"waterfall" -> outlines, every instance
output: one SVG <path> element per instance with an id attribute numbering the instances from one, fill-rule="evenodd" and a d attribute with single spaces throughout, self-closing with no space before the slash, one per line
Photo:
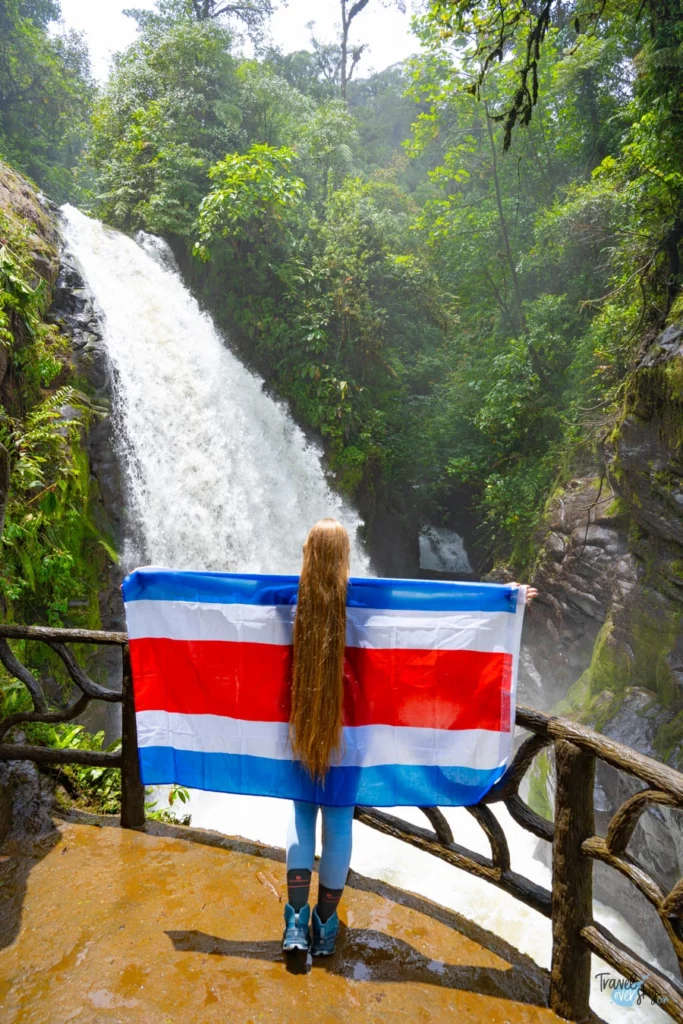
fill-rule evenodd
<path id="1" fill-rule="evenodd" d="M 302 542 L 310 525 L 324 514 L 343 520 L 352 538 L 352 568 L 356 575 L 371 571 L 358 539 L 359 517 L 328 487 L 319 450 L 304 437 L 283 406 L 264 393 L 263 383 L 239 363 L 183 284 L 168 245 L 141 231 L 136 242 L 67 206 L 62 209 L 64 237 L 98 306 L 113 374 L 114 402 L 126 485 L 130 530 L 124 555 L 127 568 L 144 561 L 177 568 L 273 572 L 299 572 Z M 431 856 L 354 822 L 353 869 L 421 894 L 455 910 L 496 933 L 548 968 L 551 948 L 550 923 L 513 898 Z M 287 801 L 193 792 L 189 807 L 194 825 L 283 846 L 289 809 Z M 551 872 L 532 857 L 538 840 L 521 829 L 498 804 L 495 811 L 509 837 L 513 868 L 549 888 Z M 445 809 L 457 842 L 485 855 L 490 852 L 482 830 L 464 809 Z M 653 959 L 633 929 L 615 912 L 596 903 L 597 918 L 647 959 Z M 622 1022 L 624 1011 L 593 981 L 592 1006 L 606 1021 Z M 631 1024 L 669 1020 L 646 999 L 627 1013 Z M 427 824 L 418 809 L 399 808 L 396 814 L 419 825 Z M 443 536 L 458 557 L 466 559 L 453 535 Z M 593 976 L 607 968 L 594 958 Z"/>
<path id="2" fill-rule="evenodd" d="M 114 406 L 125 485 L 129 529 L 123 556 L 126 569 L 144 563 L 188 569 L 286 573 L 300 571 L 302 543 L 312 523 L 328 514 L 343 521 L 352 539 L 352 570 L 357 576 L 368 572 L 368 562 L 358 539 L 359 518 L 328 486 L 318 448 L 306 439 L 285 408 L 266 394 L 261 380 L 247 370 L 225 345 L 208 315 L 204 314 L 181 280 L 171 252 L 163 241 L 140 232 L 139 243 L 68 206 L 62 209 L 64 237 L 101 312 L 105 342 L 112 369 Z"/>

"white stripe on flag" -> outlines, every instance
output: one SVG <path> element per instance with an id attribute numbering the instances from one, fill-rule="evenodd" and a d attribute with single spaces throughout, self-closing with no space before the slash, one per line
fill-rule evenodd
<path id="1" fill-rule="evenodd" d="M 220 604 L 174 601 L 140 600 L 126 603 L 126 617 L 129 639 L 154 638 L 193 641 L 223 641 L 274 644 L 280 645 L 291 644 L 295 606 L 283 605 L 270 606 L 260 605 Z"/>
<path id="2" fill-rule="evenodd" d="M 480 730 L 446 730 L 372 725 L 344 728 L 344 754 L 338 764 L 345 767 L 393 764 L 449 767 L 456 766 L 489 771 L 505 764 L 511 751 L 511 734 Z M 288 733 L 288 723 L 256 722 L 211 715 L 192 715 L 159 711 L 146 711 L 136 714 L 139 747 L 173 747 L 179 750 L 243 755 L 281 760 L 293 760 Z"/>
<path id="3" fill-rule="evenodd" d="M 518 616 L 503 612 L 436 612 L 347 608 L 347 646 L 377 649 L 460 650 L 486 652 L 513 653 L 514 628 Z M 128 603 L 125 610 L 130 639 L 157 638 L 190 641 L 223 641 L 285 645 L 291 643 L 295 605 L 272 606 L 141 600 Z"/>

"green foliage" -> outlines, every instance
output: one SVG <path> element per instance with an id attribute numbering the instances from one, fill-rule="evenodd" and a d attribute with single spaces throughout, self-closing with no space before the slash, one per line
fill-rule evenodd
<path id="1" fill-rule="evenodd" d="M 93 413 L 89 401 L 77 387 L 67 341 L 46 317 L 51 300 L 50 287 L 35 269 L 55 266 L 57 254 L 52 247 L 49 225 L 29 184 L 0 162 L 4 190 L 0 218 L 0 361 L 1 372 L 0 441 L 10 458 L 10 478 L 0 550 L 0 614 L 5 621 L 100 628 L 99 594 L 110 548 L 95 526 L 91 512 L 91 480 L 84 435 Z M 68 765 L 51 771 L 76 805 L 104 813 L 115 813 L 120 807 L 120 772 L 116 769 Z M 21 643 L 17 655 L 43 683 L 55 709 L 69 704 L 72 686 L 58 657 L 42 645 Z M 91 734 L 80 724 L 28 723 L 17 727 L 31 744 L 95 751 L 103 749 L 104 733 Z M 25 686 L 1 672 L 0 677 L 0 717 L 33 709 Z M 93 651 L 89 647 L 79 655 L 87 667 Z"/>
<path id="2" fill-rule="evenodd" d="M 274 48 L 267 49 L 264 55 L 267 67 L 271 68 L 297 92 L 318 102 L 335 98 L 338 91 L 338 62 L 334 61 L 336 66 L 330 67 L 325 52 L 328 48 L 323 46 L 321 54 L 319 47 L 312 54 L 307 49 L 285 54 Z M 336 57 L 337 47 L 330 47 L 334 51 Z"/>
<path id="3" fill-rule="evenodd" d="M 553 17 L 543 30 L 542 58 L 529 70 L 526 42 L 538 13 L 522 0 L 496 5 L 464 3 L 444 4 L 434 1 L 417 25 L 424 48 L 414 64 L 413 95 L 425 105 L 416 121 L 411 153 L 433 161 L 429 188 L 420 185 L 421 212 L 418 223 L 433 251 L 439 275 L 460 298 L 460 331 L 434 399 L 433 428 L 445 455 L 434 464 L 440 478 L 475 486 L 491 552 L 523 566 L 533 555 L 531 540 L 559 468 L 570 472 L 575 456 L 592 442 L 591 409 L 617 410 L 643 333 L 660 329 L 680 288 L 679 247 L 683 234 L 679 180 L 681 149 L 674 114 L 680 101 L 673 61 L 666 76 L 652 92 L 651 77 L 663 64 L 649 55 L 665 42 L 680 38 L 681 22 L 673 18 L 643 45 L 633 21 L 614 11 L 604 18 L 602 35 L 578 35 L 566 13 Z M 535 110 L 525 131 L 512 131 L 511 110 L 517 109 L 521 120 L 526 97 L 515 93 L 526 67 Z M 505 22 L 500 51 L 492 55 L 494 37 Z M 631 87 L 634 69 L 639 71 L 635 95 Z"/>
<path id="4" fill-rule="evenodd" d="M 142 29 L 171 27 L 180 20 L 193 21 L 204 23 L 221 19 L 237 29 L 245 31 L 254 44 L 262 43 L 265 27 L 275 8 L 274 0 L 157 0 L 156 9 L 152 10 L 134 8 L 123 11 L 129 16 L 134 18 Z"/>
<path id="5" fill-rule="evenodd" d="M 0 599 L 8 618 L 62 625 L 68 619 L 94 625 L 99 623 L 98 603 L 99 577 L 105 566 L 106 551 L 90 514 L 90 473 L 82 436 L 93 413 L 86 397 L 74 387 L 64 338 L 43 318 L 50 299 L 49 290 L 33 269 L 31 246 L 37 243 L 31 224 L 0 210 L 0 235 L 4 243 L 0 250 L 0 337 L 8 363 L 0 415 L 0 441 L 10 454 L 10 485 L 1 550 Z"/>
<path id="6" fill-rule="evenodd" d="M 116 59 L 114 69 L 93 113 L 92 140 L 86 155 L 83 179 L 93 211 L 114 225 L 126 229 L 146 228 L 151 231 L 180 236 L 188 236 L 200 201 L 207 189 L 207 168 L 240 140 L 239 113 L 234 104 L 236 86 L 234 62 L 229 53 L 230 34 L 215 23 L 183 19 L 168 26 L 153 21 L 144 27 L 138 40 Z"/>
<path id="7" fill-rule="evenodd" d="M 120 812 L 121 787 L 120 769 L 69 764 L 57 766 L 51 771 L 55 780 L 64 787 L 72 804 L 77 807 L 97 813 L 115 814 Z M 28 744 L 55 748 L 94 751 L 114 751 L 120 749 L 120 740 L 104 747 L 104 732 L 89 733 L 82 724 L 25 722 L 11 730 L 8 737 L 20 730 Z M 32 704 L 28 692 L 22 683 L 6 676 L 3 672 L 0 676 L 0 718 L 32 710 Z"/>
<path id="8" fill-rule="evenodd" d="M 35 179 L 46 192 L 59 202 L 75 198 L 76 190 L 73 173 L 87 130 L 87 123 L 95 88 L 90 72 L 88 53 L 83 38 L 73 31 L 50 35 L 47 27 L 61 16 L 59 3 L 51 1 L 26 3 L 19 0 L 4 0 L 0 5 L 0 156 Z"/>
<path id="9" fill-rule="evenodd" d="M 145 818 L 169 824 L 176 824 L 187 826 L 191 825 L 191 814 L 186 814 L 179 817 L 173 809 L 174 804 L 178 801 L 184 805 L 189 802 L 190 796 L 188 789 L 178 785 L 172 785 L 168 793 L 168 808 L 158 807 L 157 801 L 153 800 L 145 802 Z M 146 795 L 151 796 L 152 790 L 146 790 Z"/>
<path id="10" fill-rule="evenodd" d="M 275 233 L 282 231 L 292 212 L 298 207 L 306 191 L 304 182 L 289 172 L 295 153 L 286 147 L 275 149 L 269 145 L 252 145 L 246 153 L 229 155 L 210 169 L 209 176 L 214 182 L 212 190 L 202 201 L 199 208 L 198 231 L 200 242 L 195 248 L 196 253 L 208 259 L 210 241 L 218 237 L 238 243 L 244 241 L 253 245 L 269 245 Z"/>
<path id="11" fill-rule="evenodd" d="M 640 341 L 663 325 L 681 292 L 681 18 L 666 4 L 646 34 L 632 7 L 607 4 L 594 19 L 582 0 L 561 9 L 552 4 L 539 31 L 537 10 L 523 0 L 445 3 L 432 0 L 416 23 L 422 51 L 412 63 L 348 85 L 348 105 L 334 98 L 341 59 L 336 47 L 285 56 L 272 50 L 256 60 L 235 58 L 229 33 L 181 3 L 162 4 L 155 15 L 140 17 L 141 38 L 122 55 L 95 113 L 93 142 L 88 154 L 94 210 L 119 226 L 176 235 L 201 258 L 190 271 L 191 280 L 249 362 L 291 403 L 295 416 L 321 434 L 338 484 L 349 494 L 372 491 L 379 481 L 426 516 L 458 520 L 463 500 L 476 512 L 486 555 L 508 558 L 520 569 L 533 560 L 533 538 L 552 489 L 591 448 L 596 417 L 620 410 Z M 535 30 L 540 49 L 526 45 Z"/>

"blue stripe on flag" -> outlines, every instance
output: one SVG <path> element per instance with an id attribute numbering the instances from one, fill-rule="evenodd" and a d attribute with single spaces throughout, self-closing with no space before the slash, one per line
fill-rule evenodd
<path id="1" fill-rule="evenodd" d="M 330 806 L 369 805 L 380 807 L 437 805 L 442 806 L 465 806 L 477 803 L 503 775 L 505 767 L 485 771 L 459 767 L 388 765 L 369 767 L 331 767 L 323 786 L 313 782 L 299 762 L 240 755 L 179 750 L 172 747 L 144 747 L 139 749 L 142 780 L 148 786 L 174 783 L 192 789 L 301 800 Z"/>
<path id="2" fill-rule="evenodd" d="M 290 605 L 297 603 L 298 576 L 252 575 L 201 572 L 179 572 L 160 570 L 137 570 L 123 581 L 124 600 L 128 603 L 139 600 L 174 601 L 213 604 Z M 517 608 L 517 588 L 510 585 L 458 582 L 364 578 L 353 578 L 350 582 L 347 601 L 348 607 L 421 611 L 506 612 L 514 614 Z"/>

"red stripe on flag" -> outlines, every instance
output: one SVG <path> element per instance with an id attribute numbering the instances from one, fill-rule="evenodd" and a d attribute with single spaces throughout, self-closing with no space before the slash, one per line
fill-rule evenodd
<path id="1" fill-rule="evenodd" d="M 378 724 L 445 729 L 485 729 L 508 732 L 510 726 L 510 693 L 512 662 L 511 655 L 463 650 L 424 650 L 347 648 L 344 711 L 344 725 L 357 726 Z M 130 642 L 137 711 L 158 710 L 189 714 L 212 714 L 253 721 L 288 721 L 292 647 L 280 645 L 144 638 Z"/>
<path id="2" fill-rule="evenodd" d="M 346 653 L 349 683 L 345 690 L 344 716 L 346 726 L 381 724 L 440 729 L 483 729 L 508 732 L 510 725 L 512 657 L 506 654 L 461 650 L 427 650 L 347 648 Z"/>

